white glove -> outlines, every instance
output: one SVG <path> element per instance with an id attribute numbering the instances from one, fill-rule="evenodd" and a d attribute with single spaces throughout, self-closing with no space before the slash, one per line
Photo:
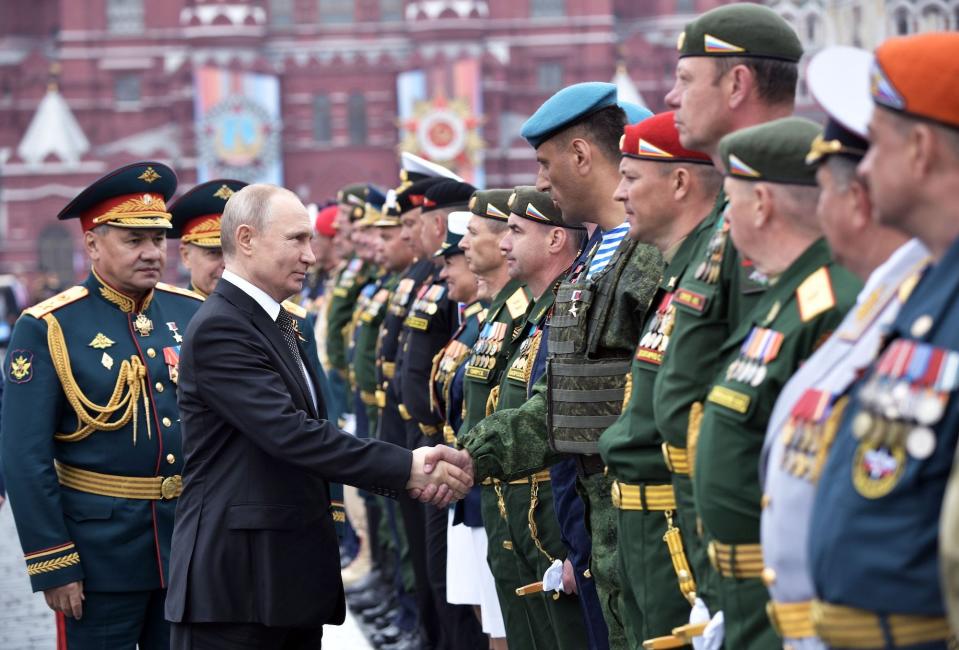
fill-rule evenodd
<path id="1" fill-rule="evenodd" d="M 565 592 L 563 585 L 563 560 L 556 559 L 546 571 L 542 579 L 544 592 L 553 591 L 558 592 Z"/>
<path id="2" fill-rule="evenodd" d="M 689 619 L 689 623 L 695 625 L 710 622 L 710 626 L 717 621 L 711 621 L 711 616 L 707 606 L 702 599 L 696 598 L 694 605 L 690 613 Z M 722 633 L 720 632 L 718 645 L 711 645 L 705 635 L 692 638 L 693 650 L 718 650 L 722 643 Z M 722 625 L 721 612 L 716 615 L 720 618 L 719 625 Z"/>
<path id="3" fill-rule="evenodd" d="M 719 650 L 723 647 L 724 635 L 724 616 L 722 611 L 718 611 L 712 618 L 704 631 L 703 638 L 703 650 Z"/>

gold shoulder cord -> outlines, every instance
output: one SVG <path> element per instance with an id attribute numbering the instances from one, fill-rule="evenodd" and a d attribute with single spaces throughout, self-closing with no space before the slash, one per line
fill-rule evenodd
<path id="1" fill-rule="evenodd" d="M 694 474 L 696 451 L 703 413 L 703 402 L 695 402 L 691 405 L 688 418 L 687 439 L 687 452 L 689 461 L 690 477 Z"/>
<path id="2" fill-rule="evenodd" d="M 524 382 L 527 386 L 527 390 L 529 390 L 529 386 L 532 376 L 533 367 L 540 347 L 542 336 L 542 330 L 538 330 L 533 336 L 533 340 L 528 351 L 527 358 L 527 363 L 524 372 Z"/>
<path id="3" fill-rule="evenodd" d="M 142 394 L 148 440 L 151 436 L 148 393 L 146 389 L 146 369 L 140 358 L 133 356 L 121 363 L 116 384 L 107 406 L 101 406 L 89 400 L 83 393 L 73 375 L 67 348 L 59 322 L 51 313 L 42 317 L 48 327 L 47 338 L 51 359 L 65 394 L 78 419 L 78 429 L 72 433 L 56 433 L 53 438 L 62 442 L 77 442 L 86 438 L 95 431 L 116 431 L 133 420 L 133 444 L 137 442 L 137 426 L 139 399 Z M 112 421 L 110 417 L 118 413 L 121 409 L 125 410 Z"/>
<path id="4" fill-rule="evenodd" d="M 489 395 L 486 403 L 485 412 L 486 417 L 488 417 L 494 412 L 499 399 L 500 390 L 500 386 L 495 386 L 491 391 Z"/>
<path id="5" fill-rule="evenodd" d="M 528 526 L 531 538 L 539 552 L 552 564 L 555 560 L 546 550 L 538 536 L 538 527 L 535 518 L 535 512 L 538 505 L 538 499 L 539 483 L 535 474 L 530 480 L 530 506 L 528 512 Z"/>

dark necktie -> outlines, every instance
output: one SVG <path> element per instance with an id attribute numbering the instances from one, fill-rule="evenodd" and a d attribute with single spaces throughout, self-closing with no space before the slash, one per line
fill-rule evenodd
<path id="1" fill-rule="evenodd" d="M 294 321 L 291 315 L 285 309 L 281 309 L 276 319 L 276 323 L 280 330 L 284 340 L 303 377 L 305 384 L 309 390 L 311 385 L 298 347 L 296 329 Z M 316 406 L 314 397 L 310 396 Z"/>

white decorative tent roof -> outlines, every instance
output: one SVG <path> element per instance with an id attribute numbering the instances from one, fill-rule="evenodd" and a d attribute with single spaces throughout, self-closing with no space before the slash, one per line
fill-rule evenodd
<path id="1" fill-rule="evenodd" d="M 75 118 L 66 101 L 55 86 L 51 84 L 39 105 L 17 149 L 18 156 L 29 165 L 40 165 L 51 155 L 55 156 L 61 163 L 76 164 L 90 148 L 90 143 Z"/>

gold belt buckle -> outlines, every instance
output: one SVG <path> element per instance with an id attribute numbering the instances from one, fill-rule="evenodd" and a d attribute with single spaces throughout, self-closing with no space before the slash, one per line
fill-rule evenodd
<path id="1" fill-rule="evenodd" d="M 182 480 L 180 475 L 173 475 L 175 476 L 166 477 L 162 482 L 160 486 L 160 491 L 162 499 L 167 500 L 174 498 L 180 489 L 182 484 Z"/>

